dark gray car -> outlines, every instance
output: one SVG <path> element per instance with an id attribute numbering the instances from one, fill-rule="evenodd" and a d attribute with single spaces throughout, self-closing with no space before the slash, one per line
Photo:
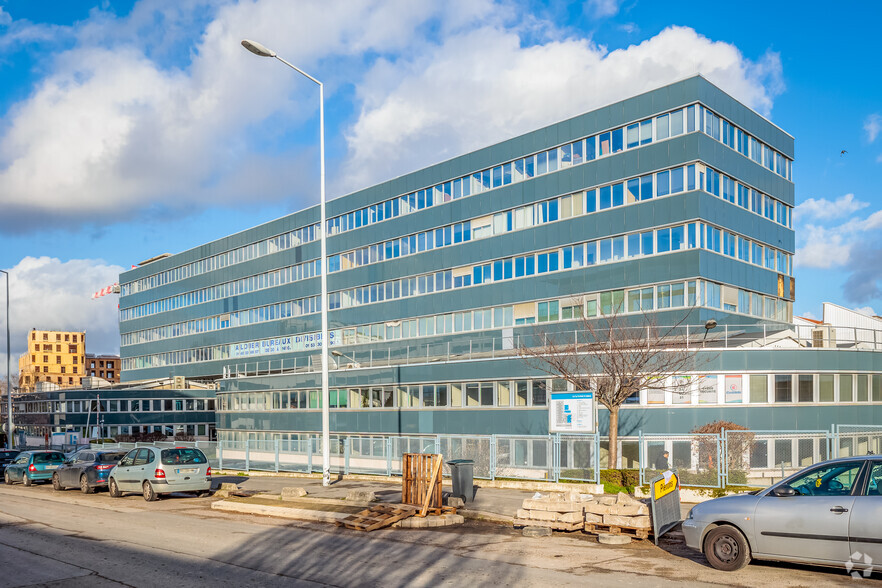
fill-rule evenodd
<path id="1" fill-rule="evenodd" d="M 787 561 L 863 570 L 873 562 L 882 561 L 882 457 L 873 455 L 832 460 L 813 465 L 766 489 L 753 494 L 743 494 L 716 499 L 695 506 L 682 525 L 686 543 L 691 548 L 701 550 L 714 568 L 731 571 L 744 567 L 751 559 Z"/>

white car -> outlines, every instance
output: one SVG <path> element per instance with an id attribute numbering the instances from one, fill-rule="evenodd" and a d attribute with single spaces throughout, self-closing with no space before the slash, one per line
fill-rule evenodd
<path id="1" fill-rule="evenodd" d="M 128 492 L 141 492 L 145 500 L 150 501 L 158 500 L 159 495 L 177 492 L 193 492 L 201 496 L 208 495 L 211 487 L 211 468 L 205 455 L 200 449 L 187 447 L 163 448 L 151 446 L 134 448 L 127 453 L 110 472 L 108 479 L 108 489 L 111 497 L 117 498 Z"/>

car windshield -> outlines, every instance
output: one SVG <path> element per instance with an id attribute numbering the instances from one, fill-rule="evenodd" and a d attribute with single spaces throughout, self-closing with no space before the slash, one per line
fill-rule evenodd
<path id="1" fill-rule="evenodd" d="M 0 451 L 0 459 L 11 459 L 18 455 L 18 452 L 12 451 Z"/>
<path id="2" fill-rule="evenodd" d="M 33 458 L 33 462 L 36 463 L 64 462 L 64 454 L 57 452 L 53 452 L 51 453 L 40 453 L 34 454 Z"/>
<path id="3" fill-rule="evenodd" d="M 161 460 L 163 464 L 200 464 L 208 462 L 205 456 L 199 449 L 189 448 L 176 448 L 172 449 L 164 449 L 161 453 Z"/>
<path id="4" fill-rule="evenodd" d="M 119 453 L 103 453 L 97 455 L 97 461 L 103 463 L 116 463 L 126 454 L 123 452 Z"/>

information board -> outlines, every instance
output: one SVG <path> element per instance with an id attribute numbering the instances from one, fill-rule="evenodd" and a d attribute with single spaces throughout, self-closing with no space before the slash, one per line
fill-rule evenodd
<path id="1" fill-rule="evenodd" d="M 578 392 L 552 393 L 550 397 L 549 408 L 549 433 L 594 433 L 596 424 L 596 409 L 593 391 L 576 391 Z"/>
<path id="2" fill-rule="evenodd" d="M 655 543 L 657 546 L 660 537 L 681 522 L 681 508 L 679 491 L 680 487 L 679 480 L 676 472 L 669 470 L 653 478 L 650 482 L 651 494 L 651 516 Z"/>

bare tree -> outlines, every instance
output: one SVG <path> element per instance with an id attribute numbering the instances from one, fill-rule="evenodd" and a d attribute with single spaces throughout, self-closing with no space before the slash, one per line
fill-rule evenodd
<path id="1" fill-rule="evenodd" d="M 614 468 L 618 458 L 617 443 L 619 423 L 619 409 L 630 397 L 642 390 L 690 389 L 695 378 L 674 377 L 696 372 L 696 349 L 689 347 L 684 323 L 690 313 L 686 313 L 675 325 L 659 327 L 650 315 L 637 316 L 637 324 L 616 312 L 599 319 L 589 319 L 583 316 L 578 330 L 552 333 L 542 332 L 521 339 L 519 354 L 532 367 L 553 377 L 565 379 L 577 390 L 594 390 L 596 401 L 609 410 L 609 465 Z"/>

